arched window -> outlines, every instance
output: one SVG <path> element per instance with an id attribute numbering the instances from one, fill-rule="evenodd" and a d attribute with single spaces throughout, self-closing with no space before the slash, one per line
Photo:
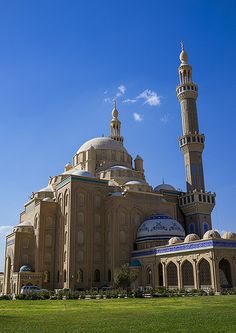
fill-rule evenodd
<path id="1" fill-rule="evenodd" d="M 94 282 L 100 282 L 100 272 L 97 268 L 94 273 Z"/>
<path id="2" fill-rule="evenodd" d="M 167 267 L 167 283 L 168 287 L 173 287 L 174 285 L 174 287 L 178 286 L 178 285 L 177 268 L 175 264 L 172 262 L 170 262 Z"/>
<path id="3" fill-rule="evenodd" d="M 49 283 L 50 281 L 50 272 L 49 271 L 45 271 L 44 274 L 44 283 Z"/>
<path id="4" fill-rule="evenodd" d="M 163 268 L 161 263 L 160 262 L 158 266 L 159 280 L 159 286 L 163 286 Z"/>
<path id="5" fill-rule="evenodd" d="M 192 264 L 187 260 L 187 262 L 186 260 L 182 266 L 182 272 L 183 286 L 186 287 L 193 287 L 194 285 L 193 268 Z"/>
<path id="6" fill-rule="evenodd" d="M 63 273 L 64 281 L 65 283 L 67 279 L 66 278 L 66 271 L 65 269 Z"/>
<path id="7" fill-rule="evenodd" d="M 191 223 L 189 226 L 189 231 L 190 235 L 191 233 L 195 233 L 195 227 L 194 223 Z"/>
<path id="8" fill-rule="evenodd" d="M 209 226 L 207 222 L 206 221 L 203 225 L 203 234 L 209 230 Z"/>
<path id="9" fill-rule="evenodd" d="M 69 196 L 68 192 L 66 192 L 65 197 L 65 207 L 67 207 L 69 203 Z"/>
<path id="10" fill-rule="evenodd" d="M 82 283 L 84 278 L 83 277 L 83 270 L 81 269 L 79 269 L 77 276 L 77 282 Z"/>
<path id="11" fill-rule="evenodd" d="M 108 273 L 108 282 L 111 282 L 111 270 L 109 268 Z"/>
<path id="12" fill-rule="evenodd" d="M 224 259 L 222 259 L 219 263 L 219 268 L 220 280 L 220 284 L 221 288 L 230 288 L 232 287 L 231 270 L 230 264 L 228 260 Z"/>
<path id="13" fill-rule="evenodd" d="M 147 269 L 146 276 L 146 283 L 147 285 L 151 285 L 152 283 L 152 271 L 149 267 L 149 269 Z"/>
<path id="14" fill-rule="evenodd" d="M 205 259 L 202 259 L 199 264 L 199 278 L 200 288 L 204 286 L 211 286 L 211 275 L 210 266 L 209 262 Z"/>

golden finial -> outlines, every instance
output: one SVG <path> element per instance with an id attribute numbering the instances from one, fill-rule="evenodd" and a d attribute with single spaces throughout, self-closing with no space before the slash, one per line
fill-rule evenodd
<path id="1" fill-rule="evenodd" d="M 114 106 L 112 112 L 112 116 L 115 118 L 119 117 L 118 116 L 118 112 L 116 106 L 116 96 L 114 99 Z"/>
<path id="2" fill-rule="evenodd" d="M 181 43 L 181 50 L 184 51 L 184 41 L 181 41 L 180 45 Z"/>

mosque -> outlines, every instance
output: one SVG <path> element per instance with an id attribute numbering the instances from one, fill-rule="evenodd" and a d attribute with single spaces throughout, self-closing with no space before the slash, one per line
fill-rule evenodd
<path id="1" fill-rule="evenodd" d="M 182 123 L 182 133 L 179 139 L 179 145 L 184 157 L 186 180 L 186 192 L 181 191 L 168 184 L 163 184 L 153 187 L 146 181 L 143 160 L 139 155 L 133 160 L 124 145 L 116 103 L 113 108 L 110 126 L 110 136 L 94 138 L 84 143 L 73 156 L 71 164 L 67 164 L 62 172 L 50 178 L 46 187 L 33 193 L 30 200 L 26 202 L 18 223 L 6 239 L 5 262 L 5 271 L 0 277 L 0 291 L 4 293 L 18 293 L 23 285 L 37 285 L 49 290 L 68 288 L 72 290 L 88 289 L 92 287 L 112 286 L 115 272 L 121 265 L 129 263 L 129 267 L 138 274 L 133 286 L 152 287 L 211 289 L 218 293 L 222 288 L 236 287 L 236 233 L 226 232 L 222 235 L 212 229 L 211 213 L 215 205 L 215 193 L 205 190 L 202 156 L 206 137 L 199 130 L 196 102 L 198 95 L 198 86 L 192 80 L 192 68 L 189 64 L 187 54 L 183 46 L 180 54 L 179 81 L 176 92 L 181 109 Z"/>

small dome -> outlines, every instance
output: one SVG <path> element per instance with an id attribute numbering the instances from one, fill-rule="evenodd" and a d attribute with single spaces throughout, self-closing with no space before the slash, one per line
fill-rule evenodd
<path id="1" fill-rule="evenodd" d="M 162 190 L 175 191 L 177 190 L 171 185 L 167 184 L 161 184 L 157 186 L 154 188 L 155 193 L 156 192 L 158 192 Z"/>
<path id="2" fill-rule="evenodd" d="M 147 185 L 147 183 L 146 182 L 139 180 L 141 181 L 133 180 L 131 181 L 129 181 L 124 184 L 125 185 Z"/>
<path id="3" fill-rule="evenodd" d="M 188 56 L 184 49 L 181 51 L 181 52 L 179 57 L 182 64 L 187 64 L 188 62 Z"/>
<path id="4" fill-rule="evenodd" d="M 82 170 L 76 170 L 72 172 L 72 176 L 73 175 L 84 177 L 95 178 L 93 174 L 90 172 Z"/>
<path id="5" fill-rule="evenodd" d="M 33 225 L 28 221 L 25 221 L 21 223 L 15 226 L 14 225 L 13 232 L 18 232 L 33 233 L 34 231 Z"/>
<path id="6" fill-rule="evenodd" d="M 22 272 L 32 272 L 32 270 L 30 266 L 28 265 L 25 265 L 21 266 L 19 271 Z"/>
<path id="7" fill-rule="evenodd" d="M 225 232 L 222 236 L 223 239 L 234 240 L 236 240 L 236 233 L 232 232 Z"/>
<path id="8" fill-rule="evenodd" d="M 110 167 L 105 171 L 114 170 L 131 170 L 131 169 L 125 166 L 119 165 L 115 165 Z"/>
<path id="9" fill-rule="evenodd" d="M 20 223 L 15 227 L 33 227 L 33 226 L 29 221 L 25 221 Z"/>
<path id="10" fill-rule="evenodd" d="M 221 237 L 219 233 L 220 232 L 218 232 L 214 230 L 209 230 L 204 234 L 203 239 L 220 239 Z"/>
<path id="11" fill-rule="evenodd" d="M 170 245 L 177 244 L 183 242 L 180 237 L 173 237 L 169 239 L 168 244 Z"/>
<path id="12" fill-rule="evenodd" d="M 185 243 L 199 240 L 200 239 L 198 235 L 193 233 L 192 234 L 188 234 L 185 238 L 184 241 Z"/>
<path id="13" fill-rule="evenodd" d="M 129 266 L 132 267 L 141 267 L 142 266 L 139 260 L 138 259 L 134 259 L 132 260 L 131 261 L 131 262 Z"/>
<path id="14" fill-rule="evenodd" d="M 114 150 L 121 151 L 127 153 L 127 151 L 121 143 L 108 137 L 96 137 L 98 138 L 94 138 L 86 142 L 81 146 L 77 152 L 77 154 L 78 154 L 84 151 L 87 151 L 91 145 L 93 146 L 95 150 Z"/>
<path id="15" fill-rule="evenodd" d="M 168 239 L 168 240 L 173 237 L 178 237 L 183 239 L 185 237 L 185 233 L 184 229 L 180 223 L 174 219 L 169 216 L 162 214 L 154 214 L 144 221 L 138 229 L 137 234 L 137 242 L 149 241 L 154 240 L 160 239 L 163 240 Z"/>
<path id="16" fill-rule="evenodd" d="M 52 188 L 50 187 L 52 186 L 48 186 L 44 188 L 43 188 L 37 192 L 53 192 Z"/>
<path id="17" fill-rule="evenodd" d="M 51 198 L 47 197 L 42 200 L 43 201 L 49 202 L 53 202 L 55 201 Z"/>

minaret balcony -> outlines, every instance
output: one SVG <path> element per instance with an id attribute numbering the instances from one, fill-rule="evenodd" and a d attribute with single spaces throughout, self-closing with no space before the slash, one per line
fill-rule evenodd
<path id="1" fill-rule="evenodd" d="M 195 191 L 185 193 L 181 193 L 179 197 L 179 204 L 180 208 L 186 212 L 192 210 L 192 208 L 190 207 L 197 206 L 199 211 L 203 210 L 206 211 L 206 210 L 210 212 L 212 211 L 215 205 L 215 200 L 216 194 L 212 192 L 208 192 L 193 190 Z"/>
<path id="2" fill-rule="evenodd" d="M 202 151 L 204 146 L 205 138 L 204 134 L 194 133 L 196 134 L 189 134 L 179 137 L 179 144 L 181 149 L 187 146 L 193 150 Z"/>
<path id="3" fill-rule="evenodd" d="M 196 99 L 198 95 L 198 87 L 195 83 L 191 82 L 187 82 L 185 83 L 181 83 L 181 84 L 177 86 L 176 91 L 177 96 L 179 100 L 181 100 L 187 98 L 192 98 Z"/>

